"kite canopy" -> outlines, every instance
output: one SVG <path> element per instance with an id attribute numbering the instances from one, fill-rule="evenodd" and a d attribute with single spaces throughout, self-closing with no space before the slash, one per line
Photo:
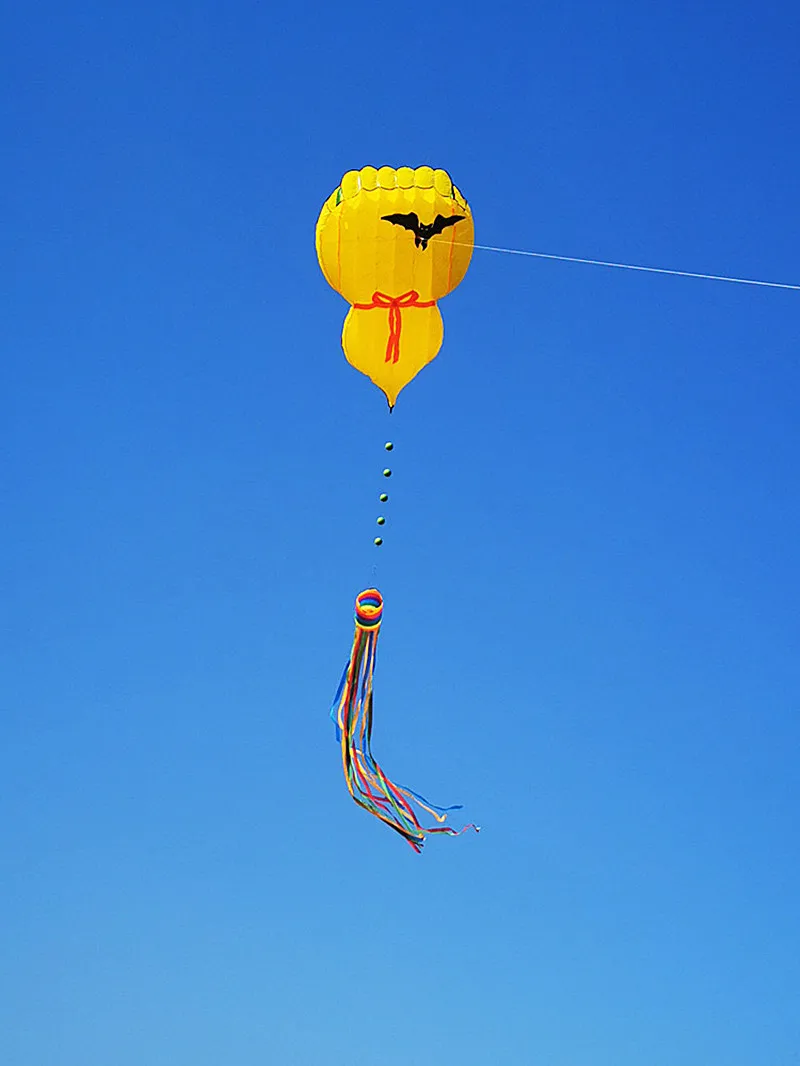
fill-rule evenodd
<path id="1" fill-rule="evenodd" d="M 316 228 L 316 249 L 322 271 L 330 285 L 351 304 L 342 332 L 342 346 L 349 362 L 368 377 L 384 392 L 391 409 L 400 392 L 439 351 L 443 337 L 443 322 L 436 302 L 454 289 L 464 277 L 471 259 L 474 231 L 471 209 L 444 169 L 368 167 L 348 172 L 323 206 Z"/>

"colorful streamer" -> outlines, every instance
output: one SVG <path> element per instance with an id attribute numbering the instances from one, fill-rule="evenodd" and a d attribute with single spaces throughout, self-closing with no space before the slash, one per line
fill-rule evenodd
<path id="1" fill-rule="evenodd" d="M 376 661 L 377 645 L 383 610 L 383 600 L 379 590 L 373 588 L 362 591 L 357 597 L 355 607 L 355 632 L 351 654 L 332 705 L 331 716 L 337 727 L 337 738 L 340 742 L 345 780 L 355 802 L 399 833 L 417 853 L 421 852 L 427 834 L 458 835 L 468 829 L 479 831 L 479 826 L 469 825 L 459 830 L 441 824 L 430 828 L 422 827 L 415 813 L 414 805 L 426 811 L 439 823 L 444 823 L 448 812 L 461 809 L 461 805 L 438 807 L 415 792 L 388 779 L 372 754 L 371 741 L 373 718 L 373 679 Z"/>

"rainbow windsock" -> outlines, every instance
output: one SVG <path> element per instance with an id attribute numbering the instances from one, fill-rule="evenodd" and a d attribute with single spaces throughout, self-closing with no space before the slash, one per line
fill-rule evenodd
<path id="1" fill-rule="evenodd" d="M 355 802 L 399 833 L 417 853 L 421 852 L 427 835 L 432 834 L 458 835 L 468 829 L 479 831 L 479 827 L 471 824 L 457 830 L 441 824 L 428 828 L 422 826 L 415 812 L 415 806 L 427 812 L 439 823 L 444 823 L 448 812 L 461 809 L 461 805 L 438 807 L 415 792 L 389 780 L 372 754 L 371 743 L 373 720 L 373 681 L 376 662 L 377 646 L 383 611 L 383 599 L 378 589 L 370 588 L 361 592 L 355 600 L 355 631 L 351 653 L 331 708 L 331 716 L 337 727 L 337 738 L 340 742 L 344 775 L 349 791 Z"/>

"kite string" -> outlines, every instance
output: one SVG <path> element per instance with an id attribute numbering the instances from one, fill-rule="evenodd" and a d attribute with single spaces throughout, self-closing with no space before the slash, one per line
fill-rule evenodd
<path id="1" fill-rule="evenodd" d="M 800 291 L 800 284 L 792 284 L 711 274 L 648 266 L 537 252 L 533 251 L 475 244 L 470 245 L 466 242 L 451 242 L 463 247 L 471 247 L 478 250 L 514 255 L 613 268 L 670 275 L 764 287 Z"/>

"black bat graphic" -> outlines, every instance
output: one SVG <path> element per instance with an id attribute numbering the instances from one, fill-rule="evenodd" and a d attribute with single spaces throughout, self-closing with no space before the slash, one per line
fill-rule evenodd
<path id="1" fill-rule="evenodd" d="M 421 223 L 416 213 L 412 212 L 407 214 L 397 213 L 381 217 L 382 219 L 414 232 L 415 236 L 415 245 L 423 250 L 427 248 L 428 242 L 432 237 L 442 233 L 446 228 L 454 225 L 458 222 L 463 220 L 466 216 L 453 215 L 448 217 L 438 214 L 432 224 Z"/>

